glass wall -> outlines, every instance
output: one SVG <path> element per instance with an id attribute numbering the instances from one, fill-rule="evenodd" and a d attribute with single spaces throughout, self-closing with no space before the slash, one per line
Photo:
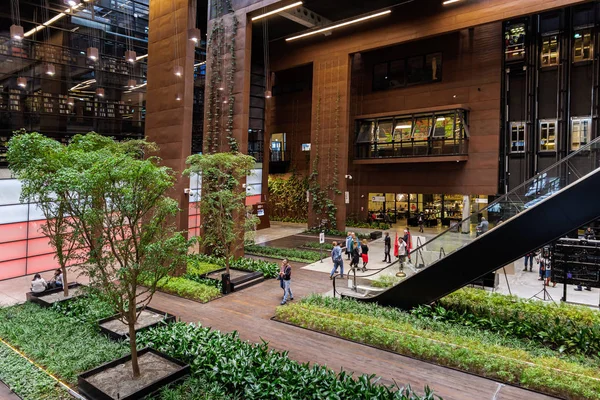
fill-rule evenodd
<path id="1" fill-rule="evenodd" d="M 15 15 L 1 14 L 0 23 L 0 163 L 5 163 L 6 143 L 15 130 L 38 131 L 48 136 L 66 141 L 74 134 L 92 131 L 122 139 L 143 137 L 145 115 L 148 25 L 148 0 L 110 0 L 99 2 L 76 2 L 69 9 L 62 1 L 51 0 L 47 3 L 19 2 L 20 20 Z M 23 26 L 24 37 L 20 39 L 10 36 L 10 25 Z"/>

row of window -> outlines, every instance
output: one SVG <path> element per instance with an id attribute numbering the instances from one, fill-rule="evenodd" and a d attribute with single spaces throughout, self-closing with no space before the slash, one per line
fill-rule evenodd
<path id="1" fill-rule="evenodd" d="M 574 151 L 579 149 L 589 143 L 590 138 L 591 118 L 587 117 L 571 118 L 571 127 L 570 150 Z M 539 141 L 536 149 L 541 152 L 554 152 L 557 148 L 557 120 L 543 120 L 539 122 Z M 510 153 L 523 153 L 526 149 L 527 127 L 525 122 L 512 122 L 510 125 Z"/>
<path id="2" fill-rule="evenodd" d="M 508 61 L 520 60 L 525 58 L 525 23 L 507 26 L 505 33 L 505 59 Z M 593 59 L 593 37 L 591 29 L 581 29 L 575 31 L 572 38 L 572 62 L 576 63 L 579 62 L 589 61 Z M 540 67 L 546 67 L 559 65 L 560 57 L 559 35 L 554 34 L 542 37 L 541 41 L 540 56 Z"/>
<path id="3" fill-rule="evenodd" d="M 422 141 L 426 142 L 429 138 L 436 139 L 460 139 L 468 137 L 468 128 L 465 122 L 465 110 L 459 109 L 455 110 L 424 114 L 408 115 L 396 117 L 389 117 L 377 119 L 363 120 L 358 122 L 358 131 L 356 143 L 384 143 L 414 141 Z"/>
<path id="4" fill-rule="evenodd" d="M 442 71 L 442 53 L 439 52 L 376 64 L 373 71 L 373 84 L 372 86 L 374 91 L 404 87 L 408 85 L 436 82 L 441 81 Z"/>

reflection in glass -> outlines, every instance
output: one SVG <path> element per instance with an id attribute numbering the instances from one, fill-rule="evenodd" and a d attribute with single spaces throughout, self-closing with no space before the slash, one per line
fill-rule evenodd
<path id="1" fill-rule="evenodd" d="M 556 120 L 552 120 L 550 121 L 540 121 L 540 151 L 556 151 Z"/>
<path id="2" fill-rule="evenodd" d="M 591 118 L 572 118 L 571 125 L 571 150 L 578 150 L 582 146 L 586 145 L 589 140 L 589 131 L 591 123 Z"/>
<path id="3" fill-rule="evenodd" d="M 559 60 L 558 43 L 558 35 L 553 35 L 542 38 L 541 59 L 541 66 L 544 67 L 558 65 Z"/>
<path id="4" fill-rule="evenodd" d="M 511 153 L 517 153 L 525 151 L 525 138 L 526 126 L 524 122 L 512 122 L 510 126 L 511 132 L 510 130 L 511 145 L 510 149 Z"/>
<path id="5" fill-rule="evenodd" d="M 593 52 L 591 29 L 575 32 L 573 38 L 573 61 L 576 62 L 591 60 Z"/>

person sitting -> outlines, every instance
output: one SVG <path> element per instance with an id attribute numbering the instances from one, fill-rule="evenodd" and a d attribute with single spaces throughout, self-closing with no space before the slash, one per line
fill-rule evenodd
<path id="1" fill-rule="evenodd" d="M 43 279 L 39 273 L 35 274 L 33 279 L 31 283 L 31 292 L 36 293 L 40 293 L 44 292 L 47 288 L 47 282 Z"/>
<path id="2" fill-rule="evenodd" d="M 63 276 L 62 272 L 60 268 L 59 268 L 55 271 L 54 275 L 49 284 L 48 287 L 51 288 L 55 289 L 64 287 L 63 286 Z"/>

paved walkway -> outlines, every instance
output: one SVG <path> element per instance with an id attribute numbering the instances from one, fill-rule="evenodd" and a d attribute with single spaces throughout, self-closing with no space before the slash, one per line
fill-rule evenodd
<path id="1" fill-rule="evenodd" d="M 0 382 L 0 400 L 20 400 L 20 397 L 19 397 L 14 393 L 1 381 Z"/>

